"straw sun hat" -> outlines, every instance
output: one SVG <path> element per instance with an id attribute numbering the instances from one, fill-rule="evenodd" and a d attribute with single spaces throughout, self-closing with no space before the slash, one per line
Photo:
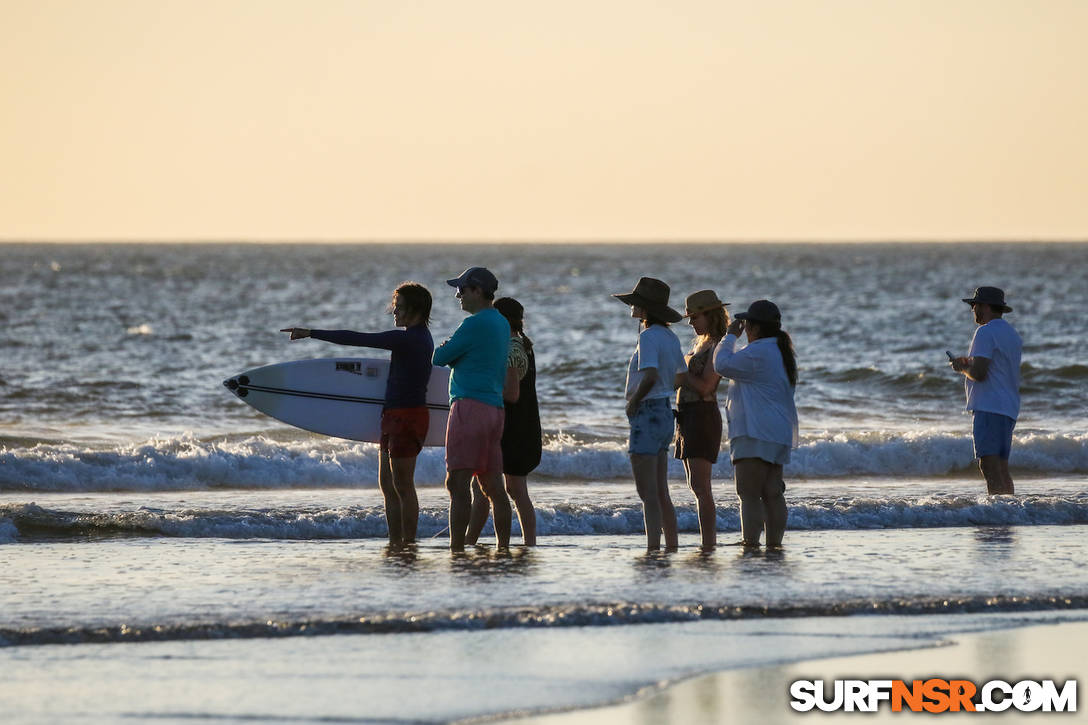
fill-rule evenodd
<path id="1" fill-rule="evenodd" d="M 712 310 L 727 307 L 729 303 L 722 302 L 713 290 L 702 290 L 690 294 L 685 300 L 685 311 L 684 318 L 688 318 L 701 313 Z"/>

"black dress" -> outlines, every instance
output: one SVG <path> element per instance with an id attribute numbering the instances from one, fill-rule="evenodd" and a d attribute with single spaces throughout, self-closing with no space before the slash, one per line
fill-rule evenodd
<path id="1" fill-rule="evenodd" d="M 528 361 L 527 372 L 520 382 L 519 400 L 515 403 L 505 402 L 505 419 L 501 445 L 503 457 L 503 473 L 520 476 L 526 476 L 540 464 L 542 449 L 542 433 L 535 384 L 536 377 L 535 357 L 531 346 L 526 346 L 526 354 Z"/>

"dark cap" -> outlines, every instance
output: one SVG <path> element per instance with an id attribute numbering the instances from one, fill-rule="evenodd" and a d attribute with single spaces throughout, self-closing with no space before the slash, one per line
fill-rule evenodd
<path id="1" fill-rule="evenodd" d="M 449 286 L 458 288 L 471 286 L 480 288 L 490 293 L 494 293 L 497 289 L 499 285 L 497 278 L 487 269 L 483 267 L 470 267 L 465 270 L 456 278 L 446 280 Z"/>
<path id="2" fill-rule="evenodd" d="M 1005 295 L 1003 290 L 999 288 L 986 286 L 976 288 L 973 298 L 963 298 L 963 302 L 974 305 L 975 303 L 988 304 L 999 309 L 1003 312 L 1012 312 L 1012 308 L 1005 304 Z"/>
<path id="3" fill-rule="evenodd" d="M 776 304 L 768 300 L 758 300 L 750 304 L 746 312 L 742 312 L 735 315 L 734 319 L 775 324 L 781 324 L 781 314 Z"/>

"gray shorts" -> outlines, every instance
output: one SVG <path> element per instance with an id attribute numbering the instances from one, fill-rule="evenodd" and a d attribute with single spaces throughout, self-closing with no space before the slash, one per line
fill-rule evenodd
<path id="1" fill-rule="evenodd" d="M 730 459 L 734 461 L 744 458 L 758 458 L 770 463 L 783 465 L 789 463 L 791 450 L 789 446 L 744 436 L 729 439 Z"/>

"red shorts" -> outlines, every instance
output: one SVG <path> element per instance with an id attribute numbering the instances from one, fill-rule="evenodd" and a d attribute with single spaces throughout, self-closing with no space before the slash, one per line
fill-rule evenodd
<path id="1" fill-rule="evenodd" d="M 430 416 L 427 407 L 416 407 L 414 408 L 400 408 L 383 410 L 381 418 L 381 430 L 380 446 L 382 450 L 387 451 L 390 458 L 408 458 L 417 456 L 421 451 L 429 429 Z"/>
<path id="2" fill-rule="evenodd" d="M 501 441 L 505 414 L 504 408 L 492 406 L 473 399 L 463 398 L 455 401 L 451 407 L 447 425 L 445 445 L 448 471 L 468 469 L 478 474 L 492 472 L 502 474 Z"/>

